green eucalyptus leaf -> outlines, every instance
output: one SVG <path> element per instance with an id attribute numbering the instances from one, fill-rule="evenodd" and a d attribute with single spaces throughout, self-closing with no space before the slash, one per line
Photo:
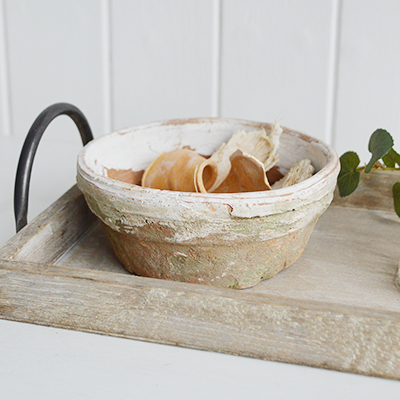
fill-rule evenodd
<path id="1" fill-rule="evenodd" d="M 391 153 L 391 157 L 395 160 L 396 164 L 400 167 L 400 154 L 398 154 L 392 147 L 392 149 L 388 151 Z"/>
<path id="2" fill-rule="evenodd" d="M 393 192 L 394 208 L 396 213 L 400 218 L 400 182 L 396 182 L 393 186 L 392 191 Z"/>
<path id="3" fill-rule="evenodd" d="M 359 157 L 356 152 L 351 151 L 349 151 L 345 153 L 340 157 L 341 170 L 340 168 L 339 176 L 356 170 L 360 163 L 360 161 Z"/>
<path id="4" fill-rule="evenodd" d="M 390 168 L 394 168 L 396 164 L 395 160 L 393 158 L 390 153 L 394 149 L 391 149 L 386 155 L 382 157 L 382 159 L 386 167 Z"/>
<path id="5" fill-rule="evenodd" d="M 359 164 L 360 164 L 360 160 L 358 156 L 355 152 L 350 151 L 343 154 L 340 158 L 341 169 L 337 181 L 340 197 L 345 197 L 349 195 L 355 191 L 358 186 L 360 178 L 360 172 L 356 170 Z"/>
<path id="6" fill-rule="evenodd" d="M 391 148 L 386 155 L 382 157 L 383 160 L 385 164 L 388 168 L 395 168 L 396 163 L 399 167 L 400 165 L 400 155 L 392 148 Z"/>
<path id="7" fill-rule="evenodd" d="M 392 136 L 385 130 L 381 129 L 377 129 L 371 136 L 369 142 L 368 149 L 372 154 L 371 158 L 368 164 L 366 165 L 365 170 L 366 173 L 369 173 L 376 162 L 388 153 L 388 152 L 393 146 L 394 142 Z"/>

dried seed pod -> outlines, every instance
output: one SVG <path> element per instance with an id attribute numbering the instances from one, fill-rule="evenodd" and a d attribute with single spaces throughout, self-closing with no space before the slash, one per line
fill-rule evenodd
<path id="1" fill-rule="evenodd" d="M 203 157 L 192 150 L 186 149 L 178 149 L 172 151 L 163 153 L 158 157 L 148 166 L 143 175 L 142 182 L 142 186 L 152 188 L 189 192 L 196 192 L 198 191 L 207 192 L 214 183 L 218 173 L 217 165 L 211 160 Z"/>

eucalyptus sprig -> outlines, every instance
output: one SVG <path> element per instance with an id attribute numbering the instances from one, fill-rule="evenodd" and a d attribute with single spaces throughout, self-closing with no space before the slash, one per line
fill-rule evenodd
<path id="1" fill-rule="evenodd" d="M 337 181 L 340 196 L 344 197 L 349 195 L 357 189 L 360 179 L 360 172 L 368 173 L 373 170 L 400 170 L 400 155 L 393 149 L 394 143 L 392 136 L 385 129 L 377 129 L 371 136 L 369 141 L 368 148 L 371 154 L 371 160 L 364 166 L 360 167 L 360 159 L 356 152 L 351 151 L 344 153 L 340 158 L 341 169 Z M 392 188 L 395 212 L 400 218 L 400 182 L 396 182 Z"/>

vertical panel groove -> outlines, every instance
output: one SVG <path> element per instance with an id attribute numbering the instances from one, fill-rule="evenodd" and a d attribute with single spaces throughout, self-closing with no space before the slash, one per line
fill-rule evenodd
<path id="1" fill-rule="evenodd" d="M 327 114 L 325 138 L 326 142 L 333 146 L 335 145 L 336 112 L 337 104 L 338 76 L 340 49 L 341 16 L 342 0 L 333 0 L 332 5 L 332 16 L 331 33 L 330 50 L 329 61 L 327 97 Z"/>
<path id="2" fill-rule="evenodd" d="M 6 136 L 12 135 L 11 108 L 10 83 L 9 66 L 8 41 L 7 38 L 7 30 L 6 11 L 5 0 L 0 0 L 0 60 L 1 64 L 0 69 L 0 90 L 3 120 L 2 125 L 3 134 Z"/>
<path id="3" fill-rule="evenodd" d="M 220 117 L 221 85 L 221 36 L 222 32 L 221 25 L 221 18 L 222 0 L 213 0 L 213 38 L 212 79 L 212 117 Z"/>
<path id="4" fill-rule="evenodd" d="M 111 24 L 111 7 L 110 0 L 102 0 L 102 47 L 103 69 L 103 89 L 104 125 L 104 133 L 112 131 L 114 127 L 113 122 L 112 79 L 112 61 Z"/>

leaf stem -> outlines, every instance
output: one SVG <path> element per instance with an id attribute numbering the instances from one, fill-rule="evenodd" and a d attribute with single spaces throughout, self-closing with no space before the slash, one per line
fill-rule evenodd
<path id="1" fill-rule="evenodd" d="M 388 171 L 400 171 L 400 167 L 389 167 L 383 166 L 378 168 L 374 167 L 370 170 L 373 171 L 383 171 L 381 170 Z M 356 168 L 356 171 L 361 171 L 365 169 L 365 166 L 364 166 Z"/>

